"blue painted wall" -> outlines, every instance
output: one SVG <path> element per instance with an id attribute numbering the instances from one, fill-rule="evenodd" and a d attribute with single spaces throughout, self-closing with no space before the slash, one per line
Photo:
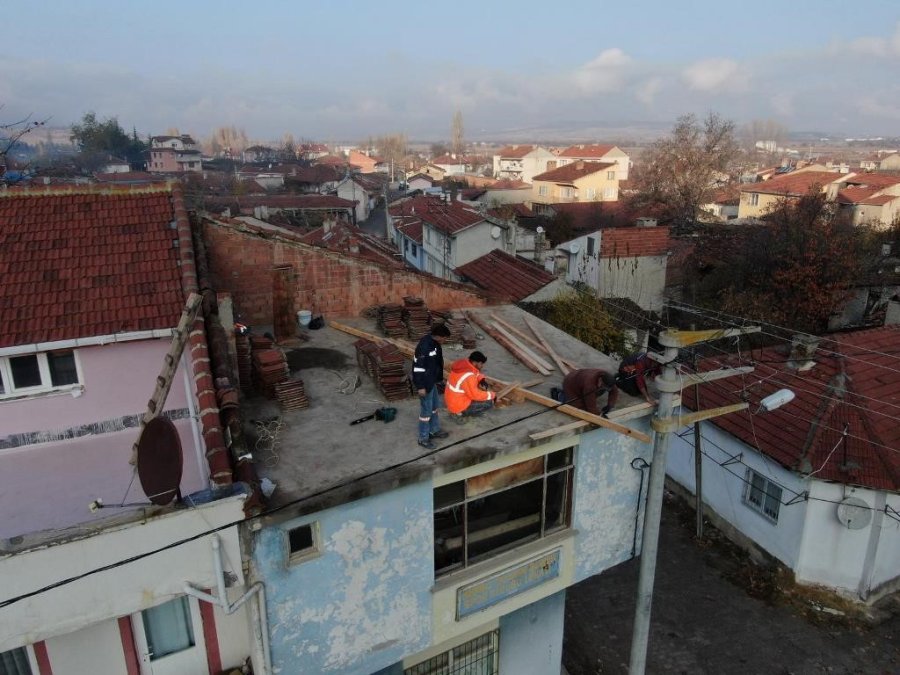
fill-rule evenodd
<path id="1" fill-rule="evenodd" d="M 520 675 L 554 675 L 560 672 L 562 653 L 565 601 L 565 590 L 502 617 L 500 621 L 500 673 Z"/>
<path id="2" fill-rule="evenodd" d="M 279 675 L 334 673 L 349 675 L 368 675 L 399 662 L 404 656 L 425 649 L 431 645 L 431 587 L 433 583 L 433 533 L 431 483 L 419 483 L 259 531 L 253 552 L 257 576 L 266 584 L 273 668 Z M 318 521 L 322 555 L 289 567 L 286 562 L 285 530 L 313 521 Z"/>
<path id="3" fill-rule="evenodd" d="M 576 583 L 627 560 L 632 556 L 641 472 L 631 467 L 631 461 L 638 456 L 649 462 L 653 446 L 608 430 L 596 429 L 581 435 L 576 464 L 573 524 L 578 533 L 575 544 L 576 560 L 574 579 Z M 638 528 L 642 526 L 643 508 L 646 497 L 646 483 L 650 473 L 645 471 L 644 490 L 641 500 Z M 649 430 L 649 420 L 643 418 L 634 421 L 629 425 L 644 431 Z"/>

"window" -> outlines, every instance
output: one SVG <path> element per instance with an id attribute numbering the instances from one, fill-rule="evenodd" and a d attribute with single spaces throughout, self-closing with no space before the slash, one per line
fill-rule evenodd
<path id="1" fill-rule="evenodd" d="M 561 187 L 560 191 L 561 197 L 566 198 L 567 198 L 571 197 L 572 193 L 572 189 L 568 187 Z"/>
<path id="2" fill-rule="evenodd" d="M 749 198 L 751 207 L 752 206 L 757 206 L 759 202 L 759 193 L 751 193 Z"/>
<path id="3" fill-rule="evenodd" d="M 411 255 L 414 257 L 418 256 L 417 255 L 417 245 L 413 243 L 412 245 L 411 243 Z"/>
<path id="4" fill-rule="evenodd" d="M 540 196 L 547 196 L 548 192 L 548 189 L 546 185 L 540 185 L 539 188 L 538 192 Z"/>
<path id="5" fill-rule="evenodd" d="M 27 652 L 23 646 L 6 652 L 0 653 L 0 675 L 31 675 L 32 671 L 30 665 Z"/>
<path id="6" fill-rule="evenodd" d="M 595 249 L 596 241 L 594 237 L 587 237 L 587 247 L 586 256 L 593 256 L 595 253 Z"/>
<path id="7" fill-rule="evenodd" d="M 604 199 L 610 200 L 611 199 L 615 199 L 615 188 L 606 187 L 603 192 Z"/>
<path id="8" fill-rule="evenodd" d="M 80 380 L 73 350 L 58 351 L 0 358 L 0 396 L 15 396 L 54 390 L 78 384 Z"/>
<path id="9" fill-rule="evenodd" d="M 783 489 L 762 475 L 748 468 L 744 500 L 747 505 L 774 522 L 778 521 Z"/>
<path id="10" fill-rule="evenodd" d="M 196 645 L 195 641 L 189 601 L 186 595 L 175 599 L 142 612 L 142 619 L 151 661 L 159 659 L 168 655 L 188 649 Z"/>
<path id="11" fill-rule="evenodd" d="M 485 634 L 404 670 L 404 675 L 497 675 L 499 666 L 499 631 L 494 631 Z"/>
<path id="12" fill-rule="evenodd" d="M 609 170 L 611 171 L 607 171 L 607 179 L 610 180 L 615 180 L 615 171 L 613 170 Z"/>
<path id="13" fill-rule="evenodd" d="M 425 234 L 425 241 L 430 244 L 432 241 L 432 235 L 431 230 L 428 226 L 424 228 Z"/>
<path id="14" fill-rule="evenodd" d="M 586 199 L 589 201 L 595 200 L 597 191 L 595 188 L 587 188 L 586 191 Z"/>
<path id="15" fill-rule="evenodd" d="M 294 564 L 309 559 L 318 555 L 319 551 L 319 540 L 317 523 L 311 523 L 295 527 L 286 531 L 287 544 L 288 550 L 288 564 Z"/>
<path id="16" fill-rule="evenodd" d="M 434 492 L 434 559 L 436 577 L 465 567 L 570 526 L 573 478 L 573 447 L 437 488 Z"/>

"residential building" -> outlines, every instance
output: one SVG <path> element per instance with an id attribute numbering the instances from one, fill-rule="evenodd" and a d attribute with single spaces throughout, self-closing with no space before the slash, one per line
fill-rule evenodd
<path id="1" fill-rule="evenodd" d="M 424 191 L 433 187 L 437 181 L 432 177 L 427 174 L 421 173 L 417 173 L 407 178 L 408 191 L 420 190 Z"/>
<path id="2" fill-rule="evenodd" d="M 560 668 L 565 593 L 568 586 L 633 557 L 640 540 L 642 471 L 632 468 L 635 460 L 649 458 L 647 407 L 626 399 L 610 417 L 624 427 L 558 429 L 572 419 L 555 410 L 533 416 L 543 405 L 531 401 L 495 410 L 466 428 L 447 425 L 457 443 L 431 453 L 426 462 L 412 440 L 418 409 L 415 397 L 391 399 L 396 421 L 349 425 L 360 415 L 359 402 L 385 398 L 368 375 L 358 379 L 351 393 L 337 391 L 334 368 L 355 363 L 365 351 L 358 338 L 326 325 L 294 353 L 308 392 L 318 392 L 306 410 L 281 412 L 260 398 L 244 403 L 244 414 L 261 420 L 275 412 L 279 417 L 278 461 L 262 467 L 263 476 L 278 486 L 258 527 L 248 532 L 252 581 L 266 587 L 273 669 L 277 672 L 416 674 L 477 661 L 484 671 L 502 673 L 556 673 Z M 334 321 L 352 322 L 356 331 L 377 331 L 374 320 L 360 319 L 360 310 L 414 293 L 434 309 L 469 307 L 486 322 L 491 314 L 528 331 L 522 310 L 504 304 L 482 309 L 485 299 L 455 283 L 332 253 L 280 238 L 277 242 L 224 222 L 207 221 L 204 227 L 216 283 L 230 283 L 237 313 L 258 316 L 257 325 L 276 324 L 298 306 L 315 307 Z M 615 362 L 549 325 L 531 319 L 563 359 L 615 367 Z M 489 337 L 478 344 L 487 355 L 491 376 L 521 382 L 531 374 Z M 281 271 L 281 282 L 246 274 L 263 262 Z M 284 280 L 293 306 L 277 299 Z M 329 355 L 329 366 L 311 360 L 312 354 Z"/>
<path id="3" fill-rule="evenodd" d="M 757 218 L 767 213 L 782 199 L 797 199 L 812 190 L 824 192 L 831 198 L 836 197 L 841 182 L 847 180 L 847 175 L 826 171 L 808 170 L 810 171 L 796 171 L 758 183 L 742 184 L 738 215 L 740 219 Z"/>
<path id="4" fill-rule="evenodd" d="M 388 176 L 384 174 L 353 174 L 348 176 L 337 185 L 336 191 L 339 198 L 356 203 L 355 212 L 355 222 L 360 222 L 367 219 L 378 201 L 384 197 L 388 182 Z"/>
<path id="5" fill-rule="evenodd" d="M 533 145 L 515 145 L 505 147 L 493 156 L 493 176 L 498 179 L 505 179 L 513 181 L 522 181 L 530 184 L 535 176 L 558 167 L 557 156 L 545 148 Z"/>
<path id="6" fill-rule="evenodd" d="M 533 177 L 531 199 L 533 208 L 539 208 L 534 205 L 575 202 L 618 201 L 618 182 L 616 165 L 612 163 L 577 160 L 571 163 Z"/>
<path id="7" fill-rule="evenodd" d="M 462 156 L 452 153 L 437 157 L 431 160 L 430 164 L 444 172 L 442 177 L 465 174 L 467 167 L 466 159 Z"/>
<path id="8" fill-rule="evenodd" d="M 330 154 L 327 145 L 319 143 L 305 143 L 300 145 L 298 152 L 299 158 L 306 160 L 315 160 Z"/>
<path id="9" fill-rule="evenodd" d="M 515 222 L 497 219 L 454 200 L 448 199 L 432 196 L 421 196 L 394 202 L 389 209 L 388 237 L 402 252 L 414 244 L 421 247 L 419 259 L 423 266 L 418 268 L 443 279 L 458 280 L 457 268 L 494 249 L 501 249 L 515 255 Z M 412 228 L 415 223 L 421 223 L 421 242 L 417 242 L 409 233 L 419 234 L 418 227 Z"/>
<path id="10" fill-rule="evenodd" d="M 579 161 L 610 162 L 615 164 L 616 179 L 623 180 L 628 178 L 631 165 L 631 161 L 628 155 L 617 146 L 600 144 L 583 144 L 570 146 L 560 152 L 557 159 L 557 166 L 563 166 Z"/>
<path id="11" fill-rule="evenodd" d="M 274 148 L 267 146 L 256 144 L 245 148 L 241 154 L 242 161 L 246 163 L 267 162 L 273 162 L 277 160 L 277 152 Z"/>
<path id="12" fill-rule="evenodd" d="M 191 228 L 179 186 L 147 185 L 136 187 L 105 186 L 9 191 L 0 195 L 0 266 L 5 272 L 0 301 L 6 309 L 0 331 L 0 511 L 0 604 L 0 669 L 6 673 L 90 673 L 98 675 L 147 672 L 198 675 L 238 667 L 250 657 L 259 673 L 266 667 L 266 648 L 250 636 L 266 634 L 251 617 L 266 615 L 264 599 L 249 588 L 242 563 L 237 524 L 259 503 L 237 480 L 252 482 L 252 467 L 246 460 L 235 465 L 223 431 L 229 414 L 218 406 L 226 392 L 236 400 L 233 381 L 213 379 L 213 369 L 223 358 L 208 337 L 206 326 L 222 326 L 208 297 L 208 311 L 176 330 L 189 294 L 200 292 Z M 157 413 L 136 455 L 137 467 L 130 462 L 145 414 Z M 249 602 L 229 612 L 216 587 L 224 594 L 227 573 L 231 603 L 250 591 Z M 166 398 L 159 392 L 162 381 L 172 384 Z M 183 352 L 168 356 L 173 344 L 184 345 Z"/>
<path id="13" fill-rule="evenodd" d="M 345 173 L 335 166 L 317 164 L 309 167 L 299 167 L 293 175 L 285 176 L 285 187 L 304 193 L 327 194 L 335 192 L 340 181 L 345 177 Z"/>
<path id="14" fill-rule="evenodd" d="M 787 348 L 769 347 L 754 354 L 755 373 L 726 387 L 700 385 L 699 406 L 692 387 L 684 390 L 684 404 L 695 410 L 745 401 L 751 406 L 747 411 L 720 416 L 702 423 L 698 448 L 691 433 L 673 434 L 668 463 L 668 475 L 688 491 L 695 491 L 695 458 L 699 453 L 702 463 L 702 495 L 706 514 L 740 544 L 772 556 L 792 571 L 797 582 L 826 588 L 857 601 L 871 602 L 900 587 L 900 464 L 896 450 L 900 445 L 900 426 L 896 422 L 896 406 L 900 398 L 900 378 L 895 367 L 900 354 L 900 329 L 896 326 L 824 336 L 820 341 L 796 338 L 789 354 Z M 785 387 L 793 392 L 796 399 L 769 413 L 760 408 L 762 399 Z M 700 371 L 737 364 L 728 358 L 700 364 Z"/>
<path id="15" fill-rule="evenodd" d="M 387 172 L 388 168 L 385 164 L 383 159 L 376 156 L 367 154 L 356 150 L 351 150 L 348 155 L 348 160 L 351 165 L 358 167 L 359 173 L 368 174 L 379 172 Z"/>
<path id="16" fill-rule="evenodd" d="M 864 174 L 854 174 L 842 183 L 836 199 L 842 210 L 850 214 L 852 222 L 857 225 L 867 224 L 883 228 L 888 227 L 900 218 L 900 175 L 866 173 Z"/>
<path id="17" fill-rule="evenodd" d="M 532 200 L 532 185 L 519 180 L 501 179 L 492 182 L 484 188 L 484 192 L 476 201 L 484 204 L 491 208 L 508 204 L 526 204 Z"/>
<path id="18" fill-rule="evenodd" d="M 663 305 L 669 243 L 669 230 L 665 227 L 657 227 L 654 220 L 648 220 L 645 226 L 617 227 L 608 227 L 584 234 L 557 247 L 558 270 L 564 271 L 567 282 L 582 284 L 596 291 L 599 298 L 624 298 L 632 301 L 644 311 L 660 311 Z"/>
<path id="19" fill-rule="evenodd" d="M 256 195 L 238 195 L 223 197 L 209 197 L 204 200 L 204 208 L 214 213 L 223 213 L 227 211 L 231 216 L 253 216 L 262 220 L 269 220 L 272 215 L 283 214 L 301 219 L 305 216 L 318 225 L 323 219 L 352 220 L 357 206 L 354 202 L 332 195 L 298 195 L 278 194 L 272 195 L 258 194 Z"/>
<path id="20" fill-rule="evenodd" d="M 546 271 L 541 265 L 521 257 L 511 255 L 499 249 L 496 249 L 459 267 L 457 271 L 464 281 L 472 282 L 495 298 L 499 298 L 506 302 L 539 302 L 553 299 L 572 290 L 564 280 Z"/>
<path id="21" fill-rule="evenodd" d="M 879 163 L 878 171 L 900 171 L 900 152 L 892 152 L 884 155 L 884 156 Z"/>
<path id="22" fill-rule="evenodd" d="M 155 136 L 151 138 L 150 157 L 147 170 L 153 173 L 175 173 L 202 172 L 201 159 L 201 153 L 195 140 L 189 134 L 180 136 Z"/>

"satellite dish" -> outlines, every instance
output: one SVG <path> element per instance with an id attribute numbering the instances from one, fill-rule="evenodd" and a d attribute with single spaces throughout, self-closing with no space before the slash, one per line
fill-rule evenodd
<path id="1" fill-rule="evenodd" d="M 569 245 L 569 249 L 571 253 L 575 254 L 576 252 L 577 254 L 580 249 L 580 245 L 576 243 L 573 243 Z"/>
<path id="2" fill-rule="evenodd" d="M 167 505 L 180 495 L 179 489 L 183 468 L 182 450 L 179 435 L 173 423 L 166 417 L 154 417 L 146 424 L 138 442 L 137 453 L 137 470 L 141 485 L 149 500 L 155 505 Z"/>
<path id="3" fill-rule="evenodd" d="M 836 508 L 836 515 L 839 522 L 849 529 L 854 530 L 862 529 L 868 526 L 872 519 L 872 511 L 868 503 L 861 499 L 856 497 L 847 497 L 838 504 Z"/>
<path id="4" fill-rule="evenodd" d="M 537 226 L 536 231 L 539 234 L 544 232 L 544 228 L 541 226 Z"/>
<path id="5" fill-rule="evenodd" d="M 498 226 L 493 226 L 491 229 L 490 233 L 492 238 L 497 239 L 501 236 L 501 228 Z"/>

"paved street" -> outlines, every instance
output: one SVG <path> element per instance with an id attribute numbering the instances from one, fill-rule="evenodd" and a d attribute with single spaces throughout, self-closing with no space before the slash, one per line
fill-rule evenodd
<path id="1" fill-rule="evenodd" d="M 819 613 L 815 624 L 801 614 L 799 608 L 778 602 L 777 586 L 768 575 L 755 573 L 733 546 L 717 543 L 700 546 L 695 541 L 693 512 L 671 495 L 665 501 L 654 601 L 647 672 L 653 674 L 692 674 L 727 675 L 900 674 L 900 616 L 895 612 L 893 617 L 872 628 Z M 571 675 L 619 674 L 627 672 L 638 569 L 638 559 L 568 589 L 563 662 Z"/>

